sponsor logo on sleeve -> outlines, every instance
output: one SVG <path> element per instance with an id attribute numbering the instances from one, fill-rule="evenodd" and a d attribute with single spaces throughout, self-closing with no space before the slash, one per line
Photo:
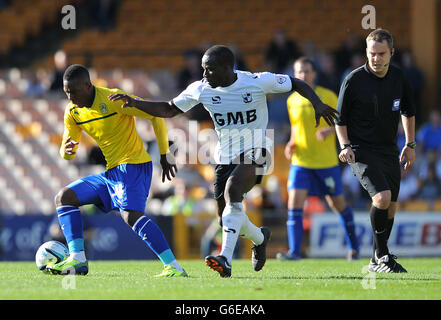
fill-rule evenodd
<path id="1" fill-rule="evenodd" d="M 276 75 L 276 80 L 278 84 L 282 84 L 286 82 L 287 80 L 286 76 L 280 75 Z"/>

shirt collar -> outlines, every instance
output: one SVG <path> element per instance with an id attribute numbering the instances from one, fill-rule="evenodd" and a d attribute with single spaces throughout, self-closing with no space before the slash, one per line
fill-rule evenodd
<path id="1" fill-rule="evenodd" d="M 388 78 L 390 71 L 390 69 L 391 65 L 389 64 L 388 70 L 385 76 L 381 78 L 377 76 L 370 70 L 368 66 L 368 62 L 366 62 L 363 67 L 366 72 L 372 77 L 377 80 L 383 80 Z"/>

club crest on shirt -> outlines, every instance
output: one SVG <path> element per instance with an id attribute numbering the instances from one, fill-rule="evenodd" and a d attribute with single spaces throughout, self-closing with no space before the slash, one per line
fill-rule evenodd
<path id="1" fill-rule="evenodd" d="M 396 111 L 400 110 L 400 99 L 397 99 L 393 100 L 393 102 L 392 111 Z"/>
<path id="2" fill-rule="evenodd" d="M 101 112 L 102 113 L 104 114 L 108 112 L 108 110 L 106 104 L 103 103 L 99 105 Z"/>
<path id="3" fill-rule="evenodd" d="M 253 99 L 251 93 L 247 92 L 243 94 L 242 95 L 242 96 L 244 103 L 249 103 L 253 101 Z"/>

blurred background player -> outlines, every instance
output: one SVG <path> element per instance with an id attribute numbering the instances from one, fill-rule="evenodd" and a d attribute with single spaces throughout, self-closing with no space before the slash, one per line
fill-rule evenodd
<path id="1" fill-rule="evenodd" d="M 285 148 L 285 155 L 291 162 L 288 181 L 288 214 L 287 229 L 289 249 L 287 253 L 277 253 L 278 260 L 299 260 L 301 256 L 301 246 L 303 235 L 303 210 L 305 202 L 309 195 L 324 196 L 328 204 L 332 210 L 339 213 L 341 223 L 345 231 L 346 241 L 349 247 L 348 260 L 359 259 L 359 247 L 356 235 L 352 210 L 346 203 L 344 197 L 341 176 L 336 147 L 335 128 L 323 123 L 317 127 L 313 127 L 314 112 L 311 103 L 296 91 L 286 100 L 291 124 L 291 137 Z M 304 81 L 312 87 L 323 102 L 334 108 L 337 104 L 337 97 L 335 93 L 328 89 L 315 85 L 316 69 L 313 60 L 306 57 L 301 57 L 294 62 L 294 73 L 295 77 Z"/>
<path id="2" fill-rule="evenodd" d="M 79 207 L 86 204 L 94 204 L 104 211 L 119 210 L 123 219 L 146 243 L 164 264 L 164 271 L 159 276 L 171 277 L 176 276 L 188 276 L 176 260 L 160 228 L 144 214 L 152 177 L 152 161 L 144 147 L 144 143 L 136 132 L 134 116 L 142 117 L 151 121 L 158 143 L 163 171 L 162 180 L 166 177 L 170 180 L 175 176 L 176 166 L 168 163 L 166 155 L 169 151 L 167 133 L 164 119 L 154 117 L 135 109 L 122 109 L 119 102 L 111 102 L 106 98 L 113 93 L 125 93 L 118 89 L 109 89 L 92 85 L 88 70 L 80 65 L 70 65 L 64 73 L 64 90 L 70 102 L 66 107 L 64 119 L 65 129 L 59 154 L 66 160 L 74 160 L 83 129 L 95 140 L 105 156 L 107 164 L 105 172 L 88 176 L 73 182 L 62 189 L 54 198 L 59 221 L 70 252 L 69 258 L 57 264 L 47 267 L 52 274 L 88 274 L 88 264 L 84 249 L 83 222 Z"/>
<path id="3" fill-rule="evenodd" d="M 284 75 L 267 72 L 255 73 L 234 70 L 235 56 L 227 46 L 217 45 L 208 49 L 204 54 L 202 61 L 204 79 L 192 83 L 186 89 L 170 102 L 155 102 L 136 100 L 124 94 L 114 94 L 108 98 L 113 101 L 122 99 L 125 103 L 122 107 L 134 107 L 155 116 L 171 117 L 188 111 L 200 103 L 209 111 L 218 134 L 218 142 L 215 154 L 216 165 L 215 196 L 218 206 L 219 223 L 223 226 L 222 253 L 217 256 L 207 256 L 205 260 L 207 265 L 222 277 L 230 277 L 233 252 L 240 234 L 254 243 L 252 250 L 252 264 L 255 271 L 260 271 L 266 262 L 266 246 L 270 238 L 271 233 L 268 227 L 257 228 L 249 219 L 243 208 L 242 202 L 244 195 L 260 182 L 265 172 L 264 167 L 269 164 L 269 148 L 272 142 L 267 139 L 265 130 L 268 122 L 268 111 L 266 95 L 272 93 L 281 93 L 296 90 L 311 101 L 315 112 L 316 126 L 322 116 L 329 125 L 335 117 L 336 110 L 323 103 L 310 86 L 303 81 Z"/>

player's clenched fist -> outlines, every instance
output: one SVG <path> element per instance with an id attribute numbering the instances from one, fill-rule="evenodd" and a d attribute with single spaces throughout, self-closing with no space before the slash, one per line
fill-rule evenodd
<path id="1" fill-rule="evenodd" d="M 351 147 L 347 147 L 341 151 L 339 155 L 339 159 L 343 162 L 345 162 L 350 163 L 355 161 L 355 155 Z"/>
<path id="2" fill-rule="evenodd" d="M 70 136 L 69 136 L 65 142 L 65 148 L 64 152 L 67 154 L 71 155 L 75 154 L 74 150 L 75 146 L 79 144 L 79 142 L 72 140 Z"/>

